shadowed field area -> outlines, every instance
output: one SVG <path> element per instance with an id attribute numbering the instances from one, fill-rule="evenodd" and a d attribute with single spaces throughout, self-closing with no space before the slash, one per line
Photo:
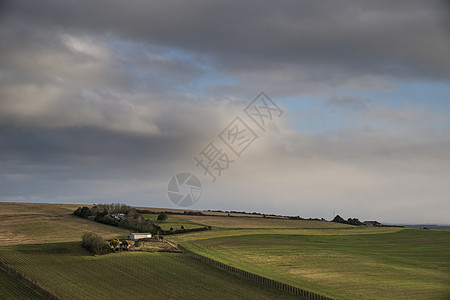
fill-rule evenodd
<path id="1" fill-rule="evenodd" d="M 30 287 L 21 281 L 15 276 L 12 275 L 5 270 L 0 266 L 0 299 L 46 299 L 39 294 Z"/>
<path id="2" fill-rule="evenodd" d="M 207 299 L 222 298 L 226 295 L 226 299 L 299 299 L 281 291 L 267 287 L 253 281 L 244 279 L 222 271 L 198 261 L 183 254 L 165 253 L 131 253 L 133 252 L 93 257 L 77 243 L 59 243 L 59 244 L 4 246 L 0 247 L 0 259 L 24 273 L 30 278 L 37 281 L 58 296 L 65 299 L 131 299 Z M 20 296 L 12 299 L 20 299 Z"/>

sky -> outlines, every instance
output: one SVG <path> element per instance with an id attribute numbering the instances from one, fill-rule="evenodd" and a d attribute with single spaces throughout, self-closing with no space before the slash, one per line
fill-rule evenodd
<path id="1" fill-rule="evenodd" d="M 168 184 L 176 174 L 193 174 L 201 183 L 201 196 L 188 208 L 246 211 L 331 219 L 334 215 L 399 224 L 415 223 L 450 224 L 450 6 L 447 1 L 330 1 L 146 1 L 134 0 L 28 1 L 1 1 L 0 9 L 0 201 L 67 203 L 121 203 L 151 207 L 180 208 L 168 196 Z M 191 186 L 179 182 L 181 196 L 193 193 Z"/>

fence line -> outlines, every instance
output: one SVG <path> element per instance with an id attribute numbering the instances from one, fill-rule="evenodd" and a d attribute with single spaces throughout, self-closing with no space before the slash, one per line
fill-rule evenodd
<path id="1" fill-rule="evenodd" d="M 61 299 L 57 296 L 51 291 L 45 288 L 38 283 L 31 279 L 27 277 L 21 272 L 11 267 L 2 261 L 0 259 L 0 268 L 2 268 L 14 276 L 18 277 L 18 279 L 22 281 L 26 284 L 30 286 L 35 290 L 42 295 L 47 299 L 57 300 Z"/>
<path id="2" fill-rule="evenodd" d="M 231 273 L 250 279 L 254 280 L 268 286 L 276 288 L 292 294 L 300 296 L 308 299 L 319 300 L 332 300 L 334 299 L 324 296 L 305 290 L 296 287 L 291 285 L 274 280 L 269 278 L 246 271 L 226 264 L 202 255 L 191 251 L 182 246 L 179 244 L 176 246 L 185 253 L 190 256 L 211 265 Z"/>

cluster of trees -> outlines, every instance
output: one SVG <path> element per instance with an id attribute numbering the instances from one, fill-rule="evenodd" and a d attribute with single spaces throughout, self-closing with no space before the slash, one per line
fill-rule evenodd
<path id="1" fill-rule="evenodd" d="M 341 217 L 342 216 L 336 215 L 332 222 L 340 223 L 352 225 L 359 226 L 363 225 L 363 224 L 359 219 L 355 218 L 349 218 L 346 220 Z"/>
<path id="2" fill-rule="evenodd" d="M 135 232 L 148 232 L 160 237 L 164 234 L 167 235 L 181 233 L 210 230 L 210 226 L 189 229 L 185 229 L 183 225 L 180 229 L 169 228 L 171 230 L 163 230 L 159 225 L 152 221 L 144 218 L 143 213 L 149 213 L 149 210 L 138 210 L 124 204 L 102 204 L 91 207 L 78 207 L 72 214 L 85 218 L 92 218 L 92 220 L 109 225 L 122 227 L 123 228 L 129 229 Z M 167 220 L 169 212 L 162 212 L 158 214 L 157 221 L 159 222 L 163 222 Z M 191 214 L 192 212 L 185 211 L 185 214 Z"/>
<path id="3" fill-rule="evenodd" d="M 127 213 L 131 211 L 136 211 L 136 209 L 132 207 L 122 203 L 112 203 L 110 204 L 102 204 L 94 205 L 93 207 L 94 211 L 95 209 L 100 210 L 106 210 L 110 213 Z"/>
<path id="4" fill-rule="evenodd" d="M 87 207 L 79 207 L 72 213 L 75 215 L 86 218 L 92 215 L 92 214 L 91 210 Z"/>
<path id="5" fill-rule="evenodd" d="M 238 211 L 230 210 L 232 211 L 214 210 L 207 210 L 205 211 L 212 212 L 217 212 L 231 214 L 231 213 L 238 214 L 247 214 L 256 215 L 260 215 L 264 217 L 270 216 L 273 217 L 282 217 L 281 215 L 269 214 L 265 214 L 257 212 L 253 212 L 251 213 L 243 211 Z"/>
<path id="6" fill-rule="evenodd" d="M 202 231 L 211 230 L 211 226 L 200 227 L 188 229 L 185 229 L 184 226 L 181 226 L 181 229 L 178 229 L 174 230 L 172 226 L 170 229 L 171 230 L 163 230 L 162 233 L 166 235 L 183 233 L 194 232 Z"/>
<path id="7" fill-rule="evenodd" d="M 176 230 L 172 227 L 171 226 L 169 230 L 160 230 L 160 233 L 163 234 L 167 235 L 174 234 L 191 232 L 200 231 L 210 230 L 211 228 L 211 226 L 200 227 L 196 228 L 186 229 L 183 225 L 179 228 L 181 229 L 176 229 Z M 168 217 L 166 213 L 167 212 L 162 212 L 158 215 L 157 220 L 158 222 L 162 222 L 166 221 Z"/>
<path id="8" fill-rule="evenodd" d="M 183 214 L 186 215 L 191 215 L 200 216 L 204 216 L 204 214 L 202 212 L 198 211 L 184 211 Z"/>
<path id="9" fill-rule="evenodd" d="M 92 232 L 87 232 L 89 233 L 84 233 L 82 236 L 82 245 L 91 252 L 95 254 L 105 254 L 109 252 L 110 252 L 110 248 L 108 244 L 104 238 L 97 234 Z"/>
<path id="10" fill-rule="evenodd" d="M 129 241 L 123 240 L 114 239 L 107 241 L 107 243 L 111 252 L 115 252 L 128 251 L 128 247 L 134 245 L 134 241 Z"/>
<path id="11" fill-rule="evenodd" d="M 157 221 L 162 222 L 166 221 L 168 217 L 166 213 L 164 212 L 163 212 L 159 214 L 157 218 Z"/>
<path id="12" fill-rule="evenodd" d="M 227 213 L 227 216 L 232 217 L 233 217 L 232 213 L 235 214 L 248 214 L 261 216 L 264 218 L 286 218 L 292 220 L 308 220 L 327 221 L 323 218 L 312 218 L 306 219 L 299 216 L 289 216 L 272 214 L 268 214 L 256 212 L 251 212 L 251 213 L 243 211 L 234 211 L 210 210 L 205 210 L 209 212 L 214 212 Z"/>
<path id="13" fill-rule="evenodd" d="M 138 213 L 143 214 L 158 214 L 162 213 L 166 214 L 183 215 L 194 215 L 201 216 L 205 215 L 202 212 L 198 211 L 185 211 L 181 212 L 167 211 L 158 212 L 145 209 L 143 210 L 136 210 Z"/>
<path id="14" fill-rule="evenodd" d="M 82 246 L 86 248 L 86 249 L 94 254 L 106 254 L 112 252 L 116 252 L 126 250 L 128 250 L 128 246 L 123 248 L 119 246 L 122 242 L 118 239 L 114 239 L 107 241 L 101 236 L 95 233 L 91 232 L 87 232 L 82 235 Z M 133 241 L 127 242 L 129 241 L 122 241 L 124 243 L 132 245 Z"/>
<path id="15" fill-rule="evenodd" d="M 145 219 L 136 209 L 124 204 L 102 204 L 100 205 L 95 205 L 91 208 L 85 207 L 80 207 L 75 210 L 73 214 L 82 217 L 87 218 L 92 217 L 94 221 L 110 225 L 122 227 L 137 232 L 149 232 L 155 235 L 161 233 L 161 228 L 155 223 L 150 220 Z"/>

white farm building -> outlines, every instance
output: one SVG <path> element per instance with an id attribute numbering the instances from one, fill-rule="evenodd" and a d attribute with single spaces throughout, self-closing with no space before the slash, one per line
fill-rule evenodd
<path id="1" fill-rule="evenodd" d="M 137 240 L 145 238 L 151 238 L 152 236 L 152 234 L 150 233 L 131 233 L 129 237 L 129 238 L 133 240 Z"/>

